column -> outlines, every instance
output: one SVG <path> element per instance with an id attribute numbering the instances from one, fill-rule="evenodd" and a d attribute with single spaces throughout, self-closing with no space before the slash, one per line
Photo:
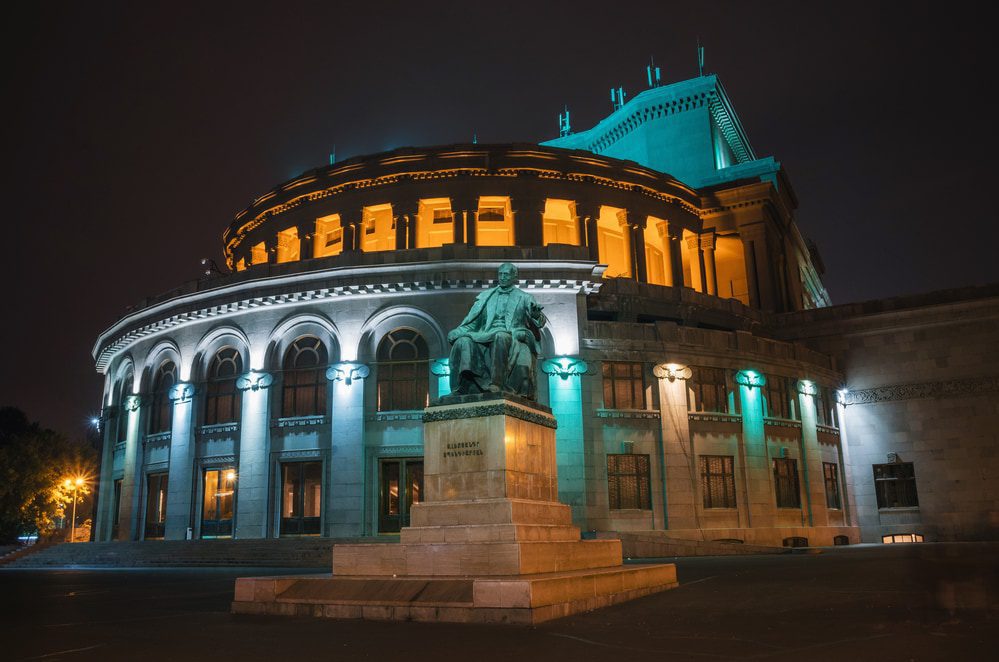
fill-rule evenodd
<path id="1" fill-rule="evenodd" d="M 739 230 L 744 246 L 750 289 L 751 304 L 765 310 L 775 311 L 777 303 L 766 228 L 762 222 L 740 227 Z M 752 303 L 755 289 L 756 303 Z"/>
<path id="2" fill-rule="evenodd" d="M 267 264 L 277 264 L 277 242 L 276 237 L 271 237 L 264 240 L 264 244 L 267 257 Z"/>
<path id="3" fill-rule="evenodd" d="M 513 198 L 512 203 L 514 207 L 514 233 L 515 241 L 518 246 L 541 246 L 543 242 L 543 216 L 545 208 L 546 198 L 535 195 L 521 195 Z"/>
<path id="4" fill-rule="evenodd" d="M 772 485 L 772 469 L 765 437 L 762 393 L 761 388 L 765 383 L 765 377 L 756 371 L 743 370 L 736 373 L 735 380 L 739 387 L 739 392 L 742 412 L 742 443 L 740 447 L 740 457 L 742 468 L 742 477 L 745 488 L 746 508 L 746 527 L 767 528 L 775 525 L 775 508 Z"/>
<path id="5" fill-rule="evenodd" d="M 583 226 L 585 237 L 584 245 L 588 246 L 589 252 L 589 258 L 594 261 L 599 261 L 598 221 L 600 206 L 597 204 L 587 202 L 583 203 L 577 203 L 577 213 Z"/>
<path id="6" fill-rule="evenodd" d="M 716 234 L 712 231 L 700 235 L 700 246 L 703 260 L 705 280 L 707 287 L 706 293 L 716 296 L 718 296 L 718 291 L 715 254 Z"/>
<path id="7" fill-rule="evenodd" d="M 824 494 L 825 489 L 820 450 L 818 444 L 816 424 L 817 420 L 815 401 L 815 395 L 817 391 L 815 384 L 807 380 L 797 380 L 797 388 L 801 427 L 800 455 L 801 459 L 802 483 L 804 489 L 806 514 L 808 526 L 815 526 L 815 512 L 819 513 L 819 521 L 822 526 L 828 525 Z"/>
<path id="8" fill-rule="evenodd" d="M 98 496 L 98 503 L 95 541 L 107 541 L 111 539 L 112 524 L 114 515 L 112 511 L 114 500 L 113 468 L 114 450 L 116 443 L 115 434 L 115 426 L 111 425 L 110 411 L 114 411 L 114 407 L 108 406 L 102 413 L 100 420 L 103 427 L 101 431 L 103 440 Z M 118 411 L 117 415 L 121 415 L 121 408 L 117 407 Z"/>
<path id="9" fill-rule="evenodd" d="M 340 214 L 341 221 L 341 225 L 343 232 L 343 252 L 359 250 L 360 246 L 360 228 L 363 218 L 363 210 L 359 209 L 355 209 L 346 211 Z"/>
<path id="10" fill-rule="evenodd" d="M 172 540 L 186 539 L 188 527 L 193 526 L 192 517 L 192 500 L 194 492 L 194 480 L 195 442 L 192 431 L 194 384 L 180 382 L 171 388 L 168 395 L 173 404 L 169 472 L 168 478 L 167 509 L 165 527 L 165 539 Z"/>
<path id="11" fill-rule="evenodd" d="M 857 526 L 861 524 L 857 517 L 856 504 L 852 487 L 854 483 L 854 471 L 851 462 L 846 421 L 847 392 L 843 390 L 837 392 L 837 420 L 839 432 L 839 444 L 838 448 L 840 485 L 842 505 L 845 517 L 844 524 L 848 526 Z"/>
<path id="12" fill-rule="evenodd" d="M 628 212 L 631 221 L 629 225 L 631 253 L 633 261 L 632 266 L 632 272 L 636 281 L 645 283 L 648 282 L 644 235 L 644 227 L 640 227 L 634 220 L 634 215 Z M 648 220 L 646 216 L 645 223 Z"/>
<path id="13" fill-rule="evenodd" d="M 332 466 L 330 484 L 325 502 L 328 507 L 326 522 L 326 535 L 333 537 L 345 537 L 362 535 L 364 522 L 363 504 L 364 500 L 364 380 L 369 374 L 369 367 L 363 364 L 350 362 L 332 364 L 326 374 L 333 390 L 332 404 L 332 435 L 333 445 L 331 457 Z"/>
<path id="14" fill-rule="evenodd" d="M 668 222 L 667 226 L 668 242 L 669 263 L 672 270 L 672 285 L 677 288 L 682 288 L 684 284 L 682 254 L 681 244 L 682 238 L 683 228 L 674 222 Z"/>
<path id="15" fill-rule="evenodd" d="M 313 243 L 315 238 L 315 222 L 297 226 L 297 232 L 300 243 L 300 260 L 310 259 L 314 257 Z"/>
<path id="16" fill-rule="evenodd" d="M 690 433 L 686 392 L 687 382 L 692 373 L 689 367 L 672 362 L 654 366 L 653 373 L 657 378 L 660 403 L 661 440 L 660 455 L 660 487 L 663 503 L 662 527 L 666 529 L 699 529 L 698 512 L 696 500 L 697 496 L 696 455 L 693 446 L 693 438 Z"/>
<path id="17" fill-rule="evenodd" d="M 673 260 L 671 244 L 668 229 L 668 223 L 664 221 L 658 221 L 656 224 L 656 229 L 660 242 L 660 247 L 664 256 L 664 271 L 665 285 L 674 287 L 676 282 L 674 279 L 673 270 Z"/>
<path id="18" fill-rule="evenodd" d="M 141 514 L 140 499 L 141 495 L 142 445 L 139 432 L 140 410 L 142 399 L 140 395 L 129 395 L 124 398 L 124 405 L 119 415 L 127 416 L 127 434 L 124 458 L 124 470 L 122 482 L 118 540 L 137 540 L 141 524 L 139 520 Z"/>
<path id="19" fill-rule="evenodd" d="M 587 364 L 578 357 L 562 356 L 545 360 L 542 364 L 542 371 L 548 375 L 549 399 L 553 414 L 558 422 L 556 433 L 556 458 L 559 501 L 571 507 L 574 523 L 581 526 L 585 524 L 587 514 L 586 505 L 586 485 L 584 439 L 584 422 L 581 379 L 588 369 Z"/>
<path id="20" fill-rule="evenodd" d="M 466 243 L 470 245 L 475 245 L 474 222 L 474 214 L 478 206 L 478 197 L 456 197 L 450 198 L 451 209 L 453 214 L 454 232 L 454 244 L 461 244 Z"/>
<path id="21" fill-rule="evenodd" d="M 252 370 L 237 379 L 237 387 L 242 393 L 242 407 L 236 483 L 235 521 L 234 538 L 267 538 L 267 519 L 269 488 L 269 396 L 273 378 L 270 373 Z"/>
<path id="22" fill-rule="evenodd" d="M 417 245 L 417 240 L 419 201 L 401 205 L 392 205 L 392 211 L 396 224 L 396 249 L 402 249 L 415 248 Z"/>

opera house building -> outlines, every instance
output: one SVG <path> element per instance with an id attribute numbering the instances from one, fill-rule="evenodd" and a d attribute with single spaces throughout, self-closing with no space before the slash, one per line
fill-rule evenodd
<path id="1" fill-rule="evenodd" d="M 105 384 L 102 406 L 103 449 L 95 540 L 321 537 L 376 537 L 408 526 L 410 509 L 423 498 L 423 409 L 449 393 L 449 335 L 507 261 L 518 267 L 519 286 L 544 307 L 537 374 L 538 401 L 555 415 L 559 497 L 585 535 L 634 532 L 670 539 L 788 546 L 994 539 L 999 525 L 997 424 L 999 287 L 985 286 L 835 306 L 822 283 L 822 258 L 796 222 L 796 194 L 780 161 L 755 154 L 724 89 L 714 75 L 646 89 L 590 129 L 538 144 L 466 144 L 403 148 L 322 166 L 264 192 L 220 231 L 228 271 L 140 302 L 99 336 L 92 352 Z M 843 218 L 842 232 L 863 232 Z"/>

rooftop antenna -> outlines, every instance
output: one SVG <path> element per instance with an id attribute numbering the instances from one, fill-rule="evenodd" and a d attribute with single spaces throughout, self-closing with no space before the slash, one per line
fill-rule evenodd
<path id="1" fill-rule="evenodd" d="M 559 113 L 559 133 L 560 137 L 565 137 L 571 135 L 570 113 L 566 105 L 563 113 Z"/>
<path id="2" fill-rule="evenodd" d="M 477 133 L 474 133 L 473 131 L 473 135 L 472 144 L 477 144 Z"/>
<path id="3" fill-rule="evenodd" d="M 329 163 L 331 166 L 334 165 L 336 158 L 336 147 L 334 143 L 332 150 L 329 154 Z"/>
<path id="4" fill-rule="evenodd" d="M 703 76 L 705 52 L 704 47 L 700 45 L 699 36 L 697 39 L 697 48 L 698 62 L 699 76 Z"/>
<path id="5" fill-rule="evenodd" d="M 647 65 L 647 74 L 648 84 L 650 88 L 655 88 L 661 86 L 661 73 L 660 68 L 654 65 L 654 58 L 650 57 L 650 65 Z"/>
<path id="6" fill-rule="evenodd" d="M 625 94 L 622 87 L 615 88 L 617 89 L 612 88 L 610 92 L 612 104 L 615 111 L 621 108 L 624 104 Z"/>

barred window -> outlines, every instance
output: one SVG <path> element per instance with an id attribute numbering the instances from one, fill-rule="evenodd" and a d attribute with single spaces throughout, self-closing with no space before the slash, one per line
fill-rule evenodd
<path id="1" fill-rule="evenodd" d="M 776 498 L 776 504 L 778 508 L 800 508 L 801 504 L 797 466 L 796 460 L 787 458 L 774 458 L 773 467 Z"/>
<path id="2" fill-rule="evenodd" d="M 325 376 L 328 363 L 328 353 L 326 347 L 319 338 L 312 336 L 305 336 L 294 341 L 285 353 L 283 364 L 282 417 L 293 417 L 319 415 L 325 415 L 326 409 L 327 381 Z"/>
<path id="3" fill-rule="evenodd" d="M 205 409 L 204 424 L 209 425 L 239 421 L 241 410 L 241 396 L 236 387 L 236 380 L 243 370 L 241 355 L 234 347 L 226 347 L 217 351 L 210 364 L 207 374 L 205 393 Z"/>
<path id="4" fill-rule="evenodd" d="M 608 487 L 609 506 L 610 510 L 631 509 L 651 510 L 649 455 L 639 454 L 608 454 L 607 459 Z"/>
<path id="5" fill-rule="evenodd" d="M 701 455 L 699 459 L 701 488 L 704 508 L 735 508 L 736 504 L 734 472 L 734 456 L 713 456 Z"/>
<path id="6" fill-rule="evenodd" d="M 838 468 L 838 464 L 823 462 L 823 469 L 827 508 L 834 509 L 841 509 L 841 499 L 839 485 Z"/>
<path id="7" fill-rule="evenodd" d="M 688 407 L 690 411 L 728 413 L 728 398 L 725 371 L 718 368 L 692 367 L 692 376 L 688 383 L 689 387 L 688 394 L 692 399 Z"/>
<path id="8" fill-rule="evenodd" d="M 642 363 L 614 362 L 603 362 L 602 367 L 604 399 L 604 407 L 611 409 L 646 409 L 646 381 L 644 367 Z"/>
<path id="9" fill-rule="evenodd" d="M 168 359 L 161 364 L 154 375 L 152 387 L 149 427 L 149 434 L 155 434 L 170 431 L 172 426 L 172 404 L 168 397 L 170 388 L 176 383 L 176 364 Z"/>
<path id="10" fill-rule="evenodd" d="M 767 375 L 764 387 L 764 395 L 767 407 L 767 416 L 772 418 L 789 419 L 793 418 L 793 411 L 790 400 L 790 391 L 787 377 L 775 375 Z"/>
<path id="11" fill-rule="evenodd" d="M 429 388 L 428 365 L 429 351 L 425 340 L 415 329 L 399 328 L 388 333 L 379 344 L 376 354 L 377 362 L 377 411 L 410 410 L 422 409 L 428 405 Z"/>
<path id="12" fill-rule="evenodd" d="M 918 501 L 913 463 L 909 462 L 900 462 L 896 463 L 873 465 L 877 502 L 879 508 L 918 507 Z"/>

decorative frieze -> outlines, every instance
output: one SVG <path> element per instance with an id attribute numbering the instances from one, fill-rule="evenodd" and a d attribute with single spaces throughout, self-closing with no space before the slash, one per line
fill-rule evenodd
<path id="1" fill-rule="evenodd" d="M 306 416 L 280 418 L 274 419 L 271 423 L 271 427 L 278 428 L 307 427 L 314 427 L 328 424 L 329 420 L 325 415 L 312 415 Z"/>
<path id="2" fill-rule="evenodd" d="M 228 422 L 226 423 L 221 423 L 201 426 L 198 430 L 198 434 L 202 436 L 214 436 L 237 432 L 239 428 L 239 422 Z"/>
<path id="3" fill-rule="evenodd" d="M 158 433 L 146 435 L 144 439 L 144 444 L 153 446 L 162 445 L 167 445 L 171 442 L 172 434 L 171 430 Z"/>
<path id="4" fill-rule="evenodd" d="M 424 410 L 414 410 L 410 411 L 398 411 L 376 412 L 365 416 L 365 421 L 370 422 L 401 421 L 422 421 L 424 416 Z"/>
<path id="5" fill-rule="evenodd" d="M 595 412 L 597 418 L 618 419 L 638 419 L 659 420 L 661 417 L 659 411 L 653 410 L 619 409 L 597 409 Z"/>
<path id="6" fill-rule="evenodd" d="M 763 419 L 766 426 L 781 427 L 796 429 L 801 429 L 801 423 L 797 421 L 767 417 Z"/>
<path id="7" fill-rule="evenodd" d="M 741 423 L 742 417 L 738 415 L 716 412 L 688 412 L 688 421 L 707 422 Z"/>
<path id="8" fill-rule="evenodd" d="M 841 396 L 844 405 L 866 404 L 924 398 L 961 397 L 971 396 L 981 393 L 990 393 L 999 391 L 999 377 L 991 376 L 987 377 L 882 386 L 859 390 L 849 390 Z"/>

